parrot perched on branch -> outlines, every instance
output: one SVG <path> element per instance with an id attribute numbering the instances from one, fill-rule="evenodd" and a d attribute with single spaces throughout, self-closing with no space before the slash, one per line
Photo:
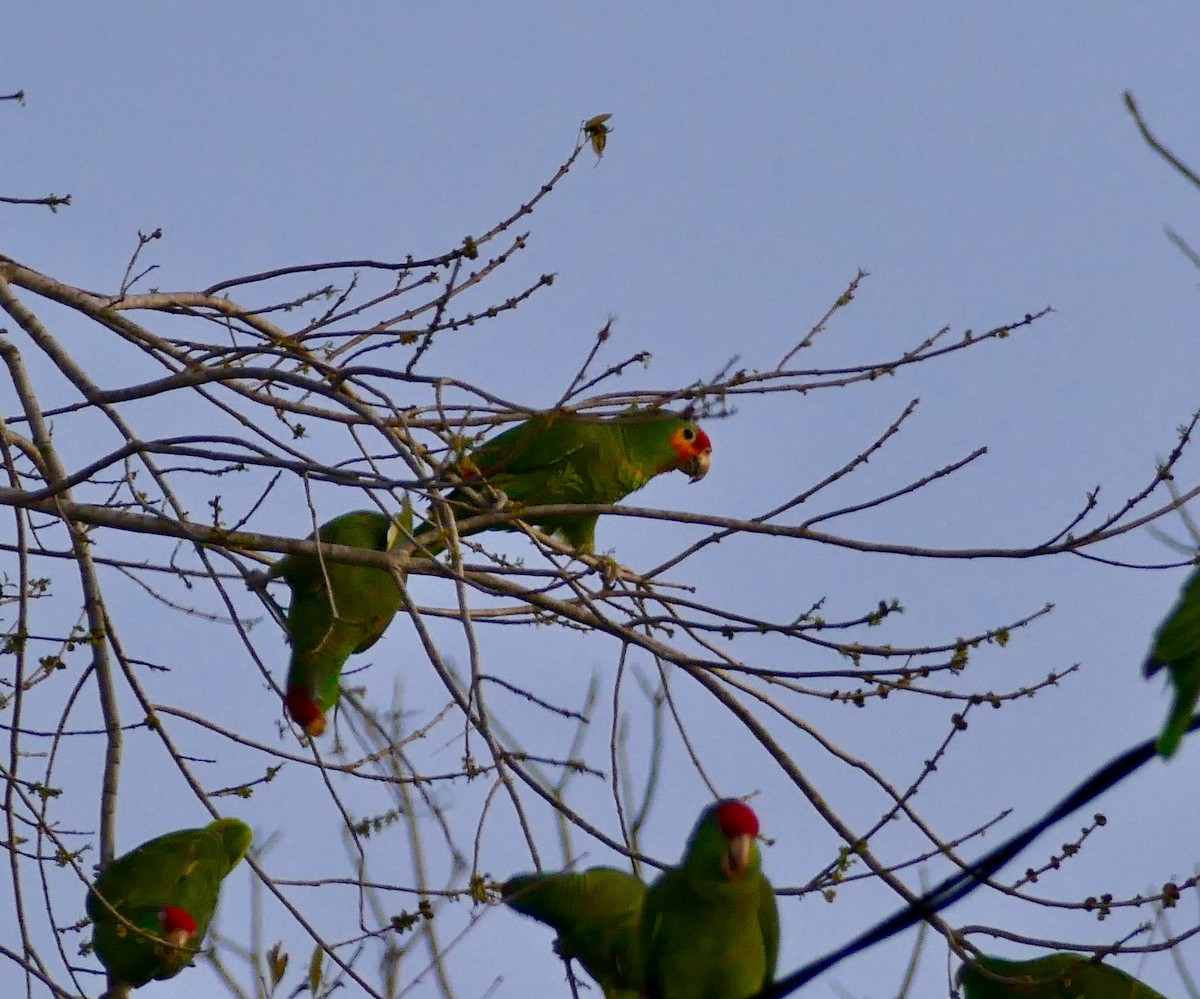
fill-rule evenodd
<path id="1" fill-rule="evenodd" d="M 326 712 L 338 704 L 340 675 L 348 655 L 365 651 L 378 641 L 402 604 L 394 577 L 385 569 L 344 564 L 309 555 L 289 554 L 279 561 L 277 571 L 293 591 L 286 621 L 292 648 L 285 700 L 289 715 L 311 736 L 320 736 L 326 728 Z M 320 527 L 318 534 L 321 542 L 382 551 L 392 548 L 403 536 L 402 529 L 411 525 L 411 512 L 407 512 L 407 524 L 375 511 L 356 511 L 339 516 Z"/>
<path id="2" fill-rule="evenodd" d="M 605 999 L 638 999 L 643 983 L 639 933 L 639 918 L 647 886 L 631 873 L 608 867 L 596 867 L 580 873 L 550 874 L 524 874 L 515 876 L 503 885 L 504 902 L 512 908 L 558 930 L 557 950 L 562 957 L 576 959 L 601 987 Z"/>
<path id="3" fill-rule="evenodd" d="M 1186 581 L 1176 604 L 1156 633 L 1153 646 L 1143 666 L 1144 675 L 1148 678 L 1164 667 L 1168 668 L 1175 693 L 1173 705 L 1157 744 L 1159 755 L 1169 759 L 1175 752 L 1188 727 L 1200 696 L 1200 570 L 1196 570 Z"/>
<path id="4" fill-rule="evenodd" d="M 748 999 L 774 980 L 779 945 L 779 923 L 774 891 L 762 872 L 757 840 L 759 820 L 751 808 L 739 800 L 725 799 L 704 810 L 691 834 L 680 866 L 668 870 L 649 888 L 642 909 L 642 939 L 645 962 L 645 994 L 651 999 Z"/>
<path id="5" fill-rule="evenodd" d="M 568 413 L 539 414 L 482 443 L 456 466 L 457 475 L 484 505 L 489 501 L 487 486 L 503 494 L 510 504 L 519 505 L 512 512 L 520 518 L 520 508 L 564 504 L 614 504 L 662 473 L 681 470 L 694 482 L 704 477 L 710 466 L 712 445 L 706 432 L 688 418 L 672 413 L 659 411 L 600 418 Z M 598 513 L 563 515 L 534 515 L 526 521 L 550 534 L 556 534 L 581 553 L 592 554 Z M 457 521 L 488 512 L 459 487 L 445 495 Z M 490 529 L 515 530 L 509 521 L 472 529 L 468 533 Z M 427 553 L 435 554 L 446 546 L 444 540 L 423 543 Z M 441 530 L 435 522 L 417 532 L 418 541 Z"/>
<path id="6" fill-rule="evenodd" d="M 247 852 L 252 836 L 249 826 L 237 819 L 225 818 L 198 829 L 184 829 L 152 839 L 104 867 L 87 895 L 86 910 L 93 924 L 92 948 L 113 979 L 136 988 L 153 979 L 170 979 L 192 961 L 201 946 L 216 906 L 221 883 Z"/>
<path id="7" fill-rule="evenodd" d="M 1094 962 L 1082 955 L 1070 953 L 1057 953 L 1026 961 L 1011 961 L 985 955 L 959 969 L 958 978 L 965 991 L 966 999 L 1165 999 L 1158 992 L 1119 969 Z"/>

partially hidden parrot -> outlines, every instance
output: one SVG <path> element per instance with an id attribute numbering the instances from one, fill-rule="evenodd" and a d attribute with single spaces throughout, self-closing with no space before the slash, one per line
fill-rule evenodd
<path id="1" fill-rule="evenodd" d="M 680 866 L 667 870 L 649 889 L 642 910 L 642 936 L 645 961 L 645 994 L 651 999 L 748 999 L 774 980 L 779 946 L 779 925 L 775 894 L 763 872 L 757 842 L 759 823 L 755 812 L 741 800 L 725 799 L 704 810 L 691 834 Z"/>
<path id="2" fill-rule="evenodd" d="M 647 886 L 633 874 L 610 867 L 597 867 L 578 873 L 516 875 L 503 885 L 504 901 L 508 906 L 553 928 L 558 932 L 556 947 L 562 957 L 576 959 L 600 986 L 605 999 L 637 999 L 643 987 L 643 964 L 640 953 L 639 920 Z"/>
<path id="3" fill-rule="evenodd" d="M 221 882 L 241 860 L 251 844 L 251 829 L 238 819 L 228 818 L 216 820 L 203 828 L 178 830 L 148 841 L 104 867 L 87 895 L 86 910 L 93 924 L 92 948 L 112 978 L 136 989 L 152 979 L 170 979 L 192 961 L 201 946 L 216 907 Z M 115 916 L 108 906 L 132 925 Z"/>
<path id="4" fill-rule="evenodd" d="M 1119 969 L 1092 961 L 1086 957 L 1071 953 L 1057 953 L 1026 961 L 1011 961 L 987 955 L 960 967 L 958 978 L 965 991 L 966 999 L 1165 999 L 1161 994 Z"/>
<path id="5" fill-rule="evenodd" d="M 1153 645 L 1143 666 L 1144 675 L 1149 678 L 1164 667 L 1168 667 L 1174 690 L 1173 705 L 1157 743 L 1158 754 L 1169 759 L 1176 751 L 1182 738 L 1189 726 L 1200 695 L 1200 570 L 1196 570 L 1186 581 L 1177 602 L 1156 633 Z"/>
<path id="6" fill-rule="evenodd" d="M 344 564 L 309 555 L 289 554 L 280 560 L 276 572 L 285 579 L 292 591 L 286 626 L 292 646 L 285 701 L 289 715 L 311 736 L 320 736 L 326 728 L 326 712 L 336 706 L 340 697 L 339 682 L 348 655 L 365 651 L 379 640 L 402 604 L 395 580 L 386 569 Z M 386 552 L 403 537 L 404 518 L 395 520 L 377 511 L 356 511 L 339 516 L 318 528 L 319 541 Z"/>
<path id="7" fill-rule="evenodd" d="M 603 418 L 566 413 L 544 413 L 531 418 L 486 441 L 458 462 L 455 470 L 460 479 L 478 495 L 484 506 L 480 509 L 462 488 L 452 489 L 446 496 L 457 521 L 489 511 L 486 485 L 503 494 L 510 503 L 528 507 L 564 504 L 613 504 L 642 487 L 659 474 L 679 469 L 695 482 L 704 477 L 710 467 L 712 446 L 708 434 L 690 419 L 674 413 L 658 411 Z M 566 515 L 536 515 L 523 519 L 546 532 L 557 535 L 581 553 L 593 554 L 598 513 Z M 429 555 L 445 548 L 444 540 L 430 541 L 441 530 L 434 522 L 416 532 Z M 512 523 L 498 523 L 467 532 L 493 529 L 514 530 Z M 511 512 L 520 518 L 519 507 Z"/>

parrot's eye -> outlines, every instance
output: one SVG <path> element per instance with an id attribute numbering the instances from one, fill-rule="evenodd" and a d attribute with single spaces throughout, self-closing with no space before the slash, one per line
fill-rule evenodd
<path id="1" fill-rule="evenodd" d="M 690 428 L 684 428 L 682 431 L 683 440 L 690 442 L 694 440 L 696 435 L 694 430 Z"/>

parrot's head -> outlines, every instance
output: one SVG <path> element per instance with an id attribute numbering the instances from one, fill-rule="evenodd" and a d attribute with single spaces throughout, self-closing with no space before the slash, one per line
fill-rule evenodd
<path id="1" fill-rule="evenodd" d="M 228 861 L 230 870 L 240 862 L 251 846 L 253 836 L 251 828 L 240 820 L 233 818 L 222 818 L 210 823 L 205 829 L 216 837 L 219 841 Z"/>
<path id="2" fill-rule="evenodd" d="M 289 714 L 303 729 L 308 735 L 314 737 L 322 735 L 326 726 L 325 712 L 316 704 L 308 690 L 298 684 L 288 688 L 285 698 L 285 704 Z"/>
<path id="3" fill-rule="evenodd" d="M 716 806 L 715 815 L 719 828 L 727 843 L 725 854 L 722 860 L 722 870 L 728 880 L 740 880 L 751 866 L 752 861 L 757 862 L 758 849 L 755 842 L 759 832 L 759 821 L 754 811 L 741 800 L 725 800 Z"/>
<path id="4" fill-rule="evenodd" d="M 177 948 L 187 948 L 195 934 L 197 929 L 195 921 L 189 913 L 182 908 L 168 905 L 159 910 L 158 919 L 161 927 L 160 934 L 168 943 Z"/>
<path id="5" fill-rule="evenodd" d="M 725 799 L 709 807 L 701 816 L 689 840 L 683 866 L 698 869 L 708 877 L 720 876 L 728 881 L 740 881 L 748 873 L 759 870 L 760 860 L 756 841 L 759 831 L 759 821 L 754 811 L 741 800 Z"/>
<path id="6" fill-rule="evenodd" d="M 693 483 L 701 480 L 708 472 L 711 461 L 712 445 L 709 437 L 703 429 L 691 422 L 684 422 L 674 430 L 670 439 L 670 445 L 675 457 L 674 463 L 670 466 L 684 472 Z"/>

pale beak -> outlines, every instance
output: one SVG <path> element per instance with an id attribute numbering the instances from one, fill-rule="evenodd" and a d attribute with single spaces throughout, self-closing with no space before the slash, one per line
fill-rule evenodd
<path id="1" fill-rule="evenodd" d="M 166 935 L 164 939 L 175 948 L 186 949 L 190 940 L 191 934 L 188 930 L 180 928 L 172 931 Z"/>
<path id="2" fill-rule="evenodd" d="M 711 450 L 705 450 L 687 461 L 681 466 L 681 470 L 685 472 L 693 483 L 700 481 L 708 473 L 711 462 Z"/>
<path id="3" fill-rule="evenodd" d="M 754 838 L 747 834 L 741 834 L 730 838 L 727 852 L 721 865 L 725 874 L 730 880 L 738 880 L 745 874 L 750 858 Z"/>

